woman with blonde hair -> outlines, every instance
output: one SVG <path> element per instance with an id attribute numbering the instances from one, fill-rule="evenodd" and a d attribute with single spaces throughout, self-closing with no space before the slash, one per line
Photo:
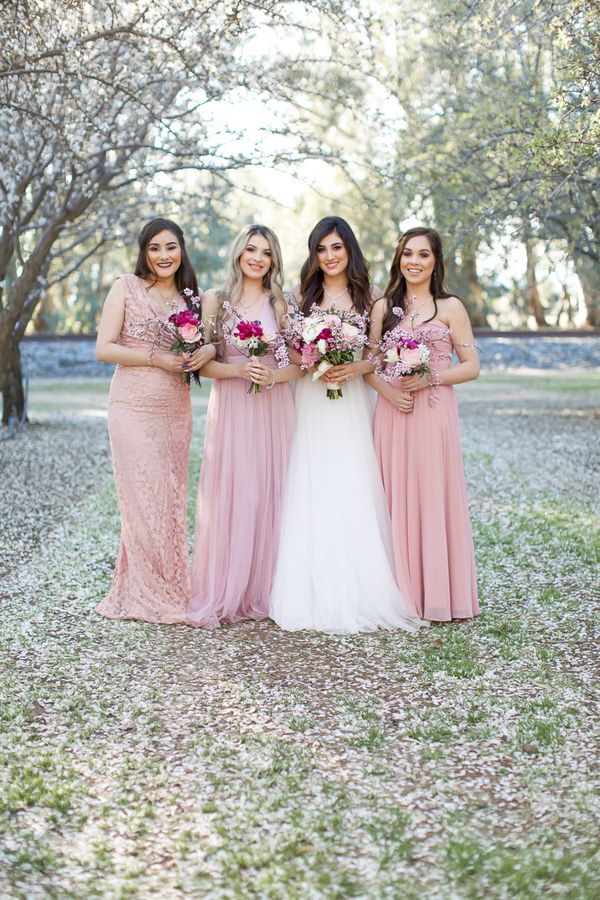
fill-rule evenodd
<path id="1" fill-rule="evenodd" d="M 294 421 L 293 397 L 289 382 L 301 374 L 298 365 L 279 365 L 272 351 L 262 357 L 250 356 L 229 339 L 241 322 L 255 322 L 274 337 L 283 325 L 288 310 L 282 289 L 282 260 L 279 242 L 272 229 L 255 224 L 243 228 L 231 248 L 228 280 L 224 290 L 208 290 L 203 296 L 202 308 L 207 340 L 218 346 L 216 359 L 203 367 L 203 374 L 214 380 L 210 396 L 196 516 L 196 530 L 192 566 L 192 598 L 186 619 L 189 624 L 207 627 L 249 619 L 267 618 L 278 539 L 281 499 Z M 196 368 L 196 354 L 190 360 L 190 369 Z M 258 394 L 253 392 L 252 384 L 260 386 Z"/>

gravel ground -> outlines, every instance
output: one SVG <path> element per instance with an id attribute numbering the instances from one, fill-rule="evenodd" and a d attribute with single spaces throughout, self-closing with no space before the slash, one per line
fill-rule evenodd
<path id="1" fill-rule="evenodd" d="M 104 424 L 105 386 L 69 390 L 69 416 L 55 385 L 34 387 L 32 402 L 35 425 L 17 439 L 0 443 L 4 490 L 0 512 L 9 529 L 0 640 L 3 653 L 0 824 L 0 897 L 17 897 L 414 898 L 595 898 L 600 895 L 597 770 L 593 767 L 597 724 L 597 595 L 599 467 L 596 437 L 600 386 L 597 374 L 543 373 L 535 377 L 490 375 L 459 389 L 466 464 L 475 532 L 483 615 L 474 623 L 434 627 L 420 637 L 388 633 L 345 637 L 283 633 L 270 623 L 245 624 L 213 632 L 105 621 L 91 611 L 108 587 L 118 541 L 118 524 Z M 203 398 L 197 399 L 192 477 L 196 480 L 202 431 Z"/>

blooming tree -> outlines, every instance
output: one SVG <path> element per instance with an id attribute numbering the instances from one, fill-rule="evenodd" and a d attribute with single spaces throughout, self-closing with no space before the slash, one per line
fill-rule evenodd
<path id="1" fill-rule="evenodd" d="M 208 112 L 213 104 L 251 80 L 253 62 L 238 52 L 256 26 L 285 21 L 288 8 L 328 6 L 320 0 L 293 4 L 262 0 L 151 0 L 67 0 L 60 4 L 46 0 L 17 0 L 0 18 L 0 174 L 0 388 L 3 394 L 3 420 L 23 412 L 19 342 L 47 283 L 49 269 L 67 275 L 108 238 L 136 197 L 142 197 L 157 174 L 179 173 L 187 169 L 221 172 L 255 161 L 236 153 L 230 137 L 211 129 Z"/>

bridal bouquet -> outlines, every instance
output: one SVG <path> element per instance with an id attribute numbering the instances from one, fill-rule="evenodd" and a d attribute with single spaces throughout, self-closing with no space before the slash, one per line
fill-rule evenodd
<path id="1" fill-rule="evenodd" d="M 362 349 L 367 341 L 366 332 L 367 317 L 355 313 L 326 310 L 314 306 L 309 316 L 298 315 L 294 318 L 286 335 L 292 346 L 301 353 L 302 358 L 301 367 L 306 368 L 316 365 L 316 371 L 312 374 L 313 381 L 319 379 L 330 367 L 353 361 L 355 351 Z M 327 388 L 327 398 L 337 399 L 343 396 L 340 384 L 331 383 Z"/>
<path id="2" fill-rule="evenodd" d="M 287 353 L 282 336 L 265 328 L 259 320 L 241 320 L 225 334 L 226 341 L 235 346 L 250 357 L 261 357 L 273 352 L 278 362 L 279 368 L 288 364 Z M 258 394 L 261 389 L 258 383 L 252 382 L 247 393 Z M 235 313 L 232 306 L 231 310 Z"/>
<path id="3" fill-rule="evenodd" d="M 170 349 L 177 354 L 189 355 L 202 346 L 205 342 L 203 325 L 199 313 L 186 309 L 168 316 L 174 332 L 174 341 Z M 195 382 L 200 386 L 200 378 L 198 372 L 192 372 L 192 376 Z M 190 373 L 186 373 L 186 381 L 190 383 Z M 199 301 L 195 305 L 199 306 Z"/>

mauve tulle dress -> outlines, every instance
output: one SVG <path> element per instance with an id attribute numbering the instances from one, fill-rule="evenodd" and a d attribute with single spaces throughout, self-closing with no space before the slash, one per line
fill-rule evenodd
<path id="1" fill-rule="evenodd" d="M 116 486 L 121 515 L 121 541 L 111 589 L 97 609 L 102 615 L 115 619 L 137 619 L 149 622 L 169 624 L 183 622 L 190 597 L 190 576 L 187 543 L 187 499 L 188 457 L 192 426 L 190 391 L 182 375 L 165 371 L 155 366 L 131 366 L 117 365 L 111 384 L 108 407 L 108 424 Z M 168 350 L 173 340 L 166 315 L 147 294 L 143 282 L 134 275 L 121 276 L 125 286 L 125 315 L 119 343 L 128 348 L 162 351 Z"/>
<path id="2" fill-rule="evenodd" d="M 240 377 L 213 380 L 208 409 L 204 449 L 197 505 L 195 538 L 192 565 L 192 598 L 186 618 L 189 625 L 212 627 L 250 619 L 262 619 L 269 616 L 269 602 L 278 543 L 282 495 L 294 423 L 294 409 L 292 389 L 290 383 L 276 383 L 269 391 L 263 385 L 259 394 L 248 393 L 250 382 Z M 265 328 L 276 332 L 277 324 L 271 304 L 267 299 L 259 318 Z M 226 362 L 237 363 L 248 358 L 228 343 L 226 350 Z M 270 354 L 261 358 L 261 362 L 273 368 L 278 367 L 275 358 Z"/>
<path id="3" fill-rule="evenodd" d="M 394 559 L 397 581 L 402 594 L 424 619 L 432 621 L 448 621 L 454 618 L 469 618 L 479 614 L 474 551 L 460 439 L 460 427 L 455 393 L 453 386 L 439 386 L 431 402 L 428 388 L 414 393 L 414 407 L 411 413 L 398 412 L 384 397 L 378 396 L 374 420 L 375 447 L 391 517 Z M 430 364 L 432 369 L 442 370 L 450 367 L 452 352 L 451 332 L 439 319 L 434 319 L 413 328 L 415 337 L 426 342 L 430 349 Z"/>

